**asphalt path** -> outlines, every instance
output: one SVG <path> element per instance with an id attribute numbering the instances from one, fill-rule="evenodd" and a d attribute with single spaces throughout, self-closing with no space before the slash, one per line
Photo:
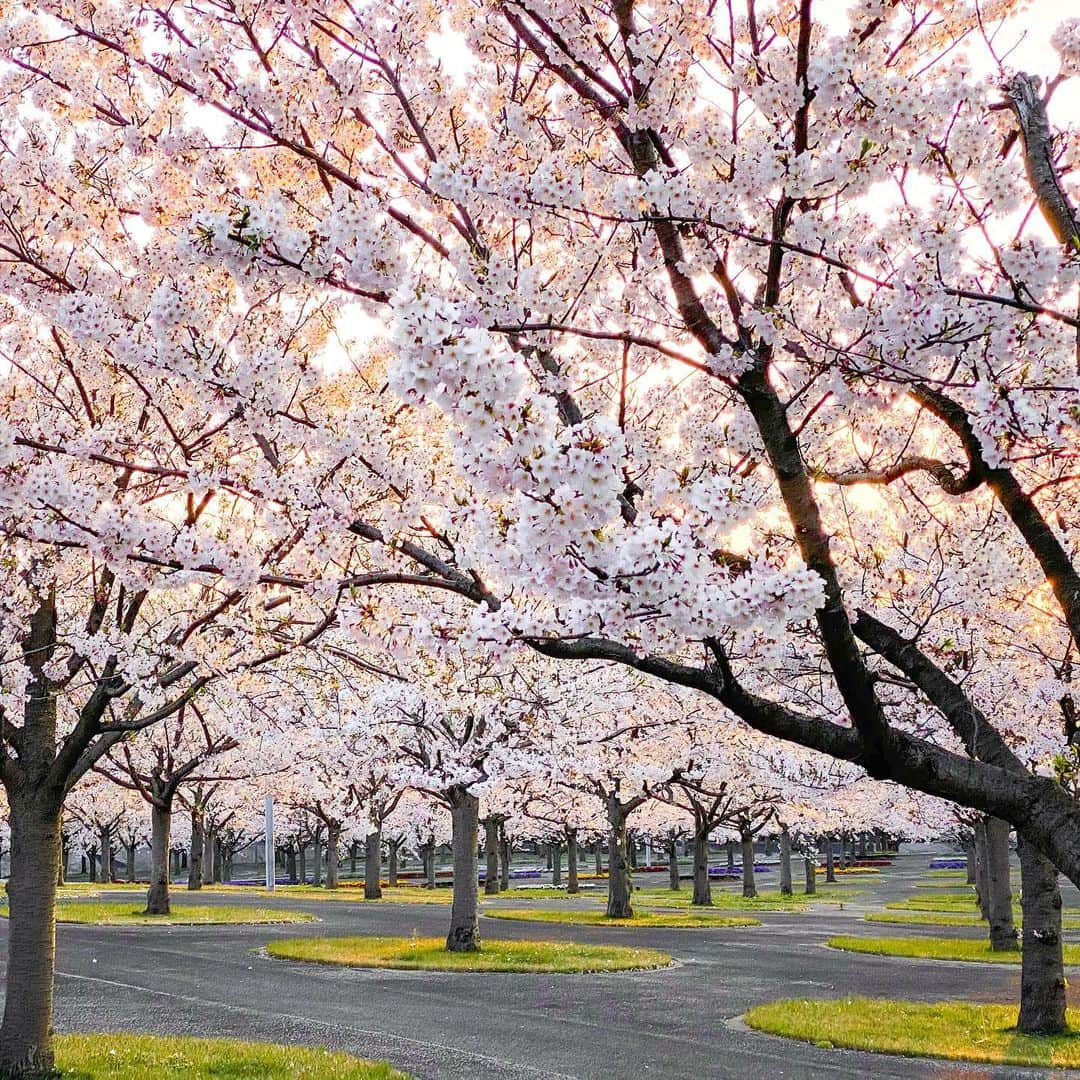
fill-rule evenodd
<path id="1" fill-rule="evenodd" d="M 60 1031 L 123 1031 L 219 1036 L 325 1046 L 391 1062 L 420 1080 L 639 1080 L 643 1077 L 820 1080 L 923 1077 L 946 1080 L 1064 1076 L 1066 1071 L 967 1066 L 821 1048 L 751 1032 L 738 1019 L 749 1006 L 781 997 L 887 996 L 930 1001 L 958 998 L 1012 1002 L 1019 997 L 1019 968 L 884 958 L 842 953 L 825 947 L 827 937 L 841 932 L 898 936 L 921 928 L 865 923 L 861 917 L 891 899 L 910 896 L 928 861 L 927 856 L 905 856 L 870 885 L 844 886 L 868 890 L 837 907 L 820 905 L 803 914 L 763 914 L 763 927 L 703 930 L 598 928 L 482 919 L 481 933 L 489 938 L 542 938 L 637 944 L 661 949 L 676 958 L 674 967 L 657 971 L 587 975 L 459 974 L 334 968 L 269 959 L 260 948 L 275 937 L 359 934 L 442 936 L 449 907 L 260 897 L 257 903 L 313 912 L 321 921 L 291 926 L 151 927 L 120 928 L 62 925 L 58 929 L 56 1024 Z M 199 903 L 239 902 L 237 895 L 202 893 Z M 924 928 L 921 932 L 978 936 L 979 930 Z M 1065 906 L 1080 906 L 1080 894 L 1069 886 Z M 588 901 L 530 901 L 540 907 Z"/>

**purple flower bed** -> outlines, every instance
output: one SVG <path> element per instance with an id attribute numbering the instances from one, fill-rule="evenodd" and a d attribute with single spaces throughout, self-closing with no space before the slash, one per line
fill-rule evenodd
<path id="1" fill-rule="evenodd" d="M 742 873 L 742 865 L 737 865 L 731 868 L 725 867 L 710 867 L 708 873 L 710 878 L 715 877 L 741 877 Z M 754 873 L 760 873 L 771 872 L 772 867 L 756 864 L 754 866 Z"/>
<path id="2" fill-rule="evenodd" d="M 929 868 L 933 870 L 967 870 L 967 858 L 961 857 L 959 858 L 935 858 L 930 861 Z"/>

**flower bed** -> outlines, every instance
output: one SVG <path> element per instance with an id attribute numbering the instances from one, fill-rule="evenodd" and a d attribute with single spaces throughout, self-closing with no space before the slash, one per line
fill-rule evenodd
<path id="1" fill-rule="evenodd" d="M 930 861 L 929 865 L 929 869 L 934 870 L 966 870 L 968 866 L 966 857 L 958 857 L 956 858 L 935 858 Z"/>

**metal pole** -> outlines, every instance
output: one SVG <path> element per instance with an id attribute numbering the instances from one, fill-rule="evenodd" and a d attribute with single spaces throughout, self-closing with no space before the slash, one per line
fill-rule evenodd
<path id="1" fill-rule="evenodd" d="M 268 891 L 273 891 L 275 884 L 275 852 L 273 795 L 266 795 L 265 803 L 265 886 Z"/>

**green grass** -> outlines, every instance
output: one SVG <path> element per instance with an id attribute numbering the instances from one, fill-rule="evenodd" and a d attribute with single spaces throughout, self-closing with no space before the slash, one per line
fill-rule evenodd
<path id="1" fill-rule="evenodd" d="M 337 938 L 300 938 L 271 942 L 267 947 L 268 954 L 276 958 L 354 967 L 488 972 L 578 973 L 657 968 L 671 964 L 671 957 L 657 950 L 568 942 L 488 940 L 475 952 L 448 952 L 442 938 L 341 937 Z"/>
<path id="2" fill-rule="evenodd" d="M 488 901 L 498 899 L 553 899 L 606 898 L 606 888 L 592 885 L 575 894 L 569 894 L 565 888 L 552 886 L 522 887 L 512 888 L 490 896 L 481 892 L 482 901 Z"/>
<path id="3" fill-rule="evenodd" d="M 988 940 L 981 938 L 975 939 L 922 937 L 880 938 L 849 936 L 838 936 L 827 940 L 828 946 L 845 951 L 909 958 L 1013 964 L 1020 964 L 1021 951 L 991 952 Z M 1080 965 L 1080 945 L 1064 944 L 1063 949 L 1064 962 L 1068 965 Z"/>
<path id="4" fill-rule="evenodd" d="M 204 886 L 203 891 L 238 895 L 243 894 L 261 897 L 284 896 L 307 900 L 341 901 L 359 903 L 396 903 L 449 904 L 452 899 L 452 888 L 429 889 L 409 886 L 383 887 L 381 901 L 365 901 L 363 886 L 343 885 L 334 890 L 308 884 L 291 885 L 277 885 L 272 892 L 260 887 L 224 885 Z"/>
<path id="5" fill-rule="evenodd" d="M 56 1038 L 57 1067 L 63 1080 L 219 1080 L 409 1080 L 386 1062 L 372 1062 L 323 1049 L 187 1037 L 166 1037 L 126 1034 L 62 1035 Z"/>
<path id="6" fill-rule="evenodd" d="M 810 1042 L 826 1048 L 841 1047 L 920 1057 L 929 1057 L 997 1064 L 1066 1067 L 1080 1067 L 1080 1035 L 1028 1036 L 1015 1032 L 1017 1006 L 952 1002 L 929 1004 L 892 1000 L 851 998 L 831 1001 L 801 999 L 772 1002 L 749 1010 L 745 1017 L 747 1025 L 758 1030 Z M 1080 1010 L 1069 1010 L 1069 1025 L 1080 1026 Z"/>
<path id="7" fill-rule="evenodd" d="M 980 926 L 985 927 L 989 924 L 978 914 L 961 914 L 912 911 L 910 912 L 894 912 L 874 913 L 864 916 L 865 920 L 871 922 L 905 925 L 961 926 Z M 1080 918 L 1062 918 L 1062 928 L 1067 930 L 1080 929 Z M 1015 921 L 1018 925 L 1023 921 L 1018 917 Z"/>
<path id="8" fill-rule="evenodd" d="M 57 903 L 57 922 L 105 925 L 183 925 L 292 923 L 314 921 L 314 917 L 302 912 L 232 905 L 198 905 L 173 902 L 171 914 L 167 916 L 143 915 L 143 907 L 120 901 L 85 902 L 74 901 Z"/>
<path id="9" fill-rule="evenodd" d="M 782 896 L 778 891 L 763 892 L 753 898 L 745 898 L 740 894 L 712 889 L 713 909 L 725 911 L 803 911 L 815 903 L 839 903 L 859 893 L 849 890 L 828 888 L 819 889 L 817 893 L 810 896 L 797 892 L 790 896 Z M 634 890 L 633 899 L 634 905 L 650 909 L 665 908 L 688 909 L 699 911 L 709 911 L 707 907 L 694 908 L 692 904 L 692 890 L 673 890 L 660 888 Z"/>
<path id="10" fill-rule="evenodd" d="M 687 928 L 708 928 L 759 926 L 761 921 L 751 917 L 725 915 L 705 909 L 665 912 L 639 910 L 631 919 L 620 919 L 608 918 L 603 911 L 579 910 L 506 909 L 498 911 L 484 911 L 487 918 L 581 925 L 622 927 Z"/>

